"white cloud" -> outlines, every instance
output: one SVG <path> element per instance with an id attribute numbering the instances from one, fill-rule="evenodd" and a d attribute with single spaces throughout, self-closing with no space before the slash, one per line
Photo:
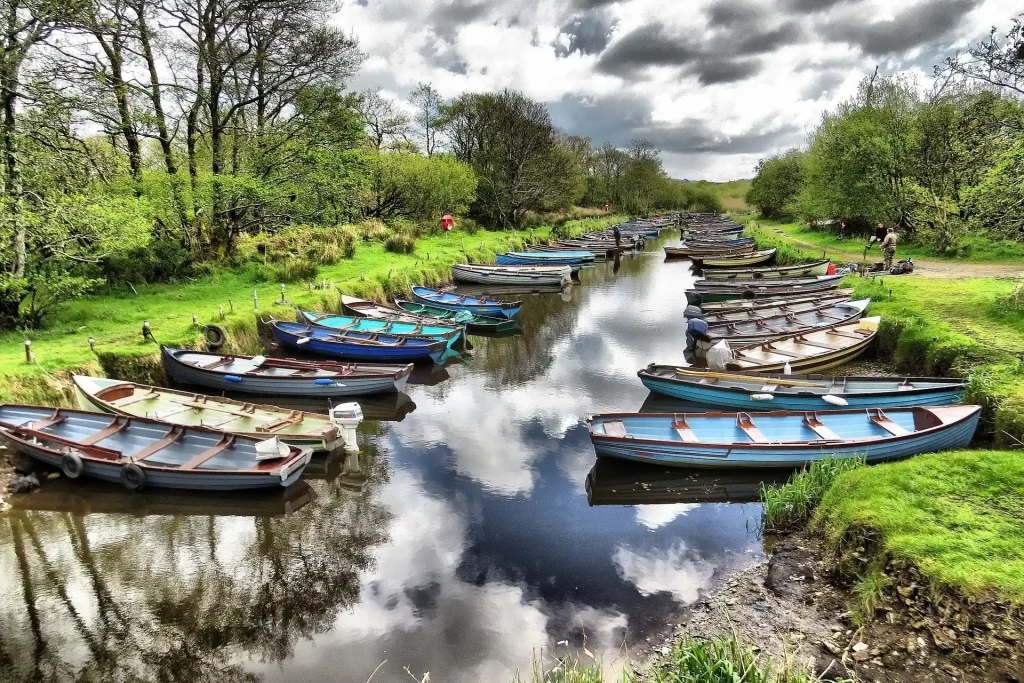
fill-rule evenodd
<path id="1" fill-rule="evenodd" d="M 647 596 L 663 592 L 670 593 L 675 599 L 683 603 L 691 603 L 697 600 L 701 591 L 709 585 L 714 573 L 714 567 L 687 549 L 684 543 L 679 542 L 667 549 L 642 552 L 619 547 L 613 556 L 613 560 L 621 576 L 635 585 L 639 592 Z"/>

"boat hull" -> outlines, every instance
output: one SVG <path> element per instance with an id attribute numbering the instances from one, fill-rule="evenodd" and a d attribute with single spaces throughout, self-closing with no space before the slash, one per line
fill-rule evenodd
<path id="1" fill-rule="evenodd" d="M 474 315 L 472 320 L 464 325 L 468 333 L 475 334 L 498 334 L 515 331 L 519 326 L 515 321 L 504 317 L 494 317 Z M 394 304 L 401 309 L 410 313 L 435 318 L 441 320 L 446 320 L 458 314 L 459 312 L 437 306 L 400 300 L 396 300 Z"/>
<path id="2" fill-rule="evenodd" d="M 597 455 L 665 466 L 708 468 L 759 468 L 800 467 L 826 458 L 849 459 L 862 457 L 870 463 L 899 459 L 922 453 L 966 447 L 970 444 L 978 425 L 981 408 L 975 407 L 965 417 L 939 428 L 910 433 L 904 436 L 850 441 L 822 441 L 818 443 L 693 443 L 614 437 L 596 433 L 591 422 L 591 439 Z M 655 417 L 676 418 L 671 415 Z M 596 416 L 595 420 L 609 416 Z M 760 415 L 753 414 L 755 421 Z"/>
<path id="3" fill-rule="evenodd" d="M 513 268 L 504 269 L 496 268 L 468 268 L 457 264 L 451 268 L 453 277 L 456 281 L 479 284 L 540 285 L 561 285 L 568 284 L 571 280 L 571 267 L 560 268 L 552 265 L 552 270 L 545 272 L 530 271 Z"/>
<path id="4" fill-rule="evenodd" d="M 418 302 L 455 311 L 467 311 L 476 315 L 512 318 L 518 313 L 521 307 L 521 302 L 488 301 L 475 297 L 461 297 L 455 294 L 441 292 L 422 287 L 413 287 L 412 296 Z"/>
<path id="5" fill-rule="evenodd" d="M 387 375 L 360 377 L 338 377 L 330 383 L 318 383 L 312 379 L 295 379 L 249 376 L 242 374 L 230 375 L 205 371 L 180 362 L 165 350 L 163 357 L 163 366 L 168 375 L 176 383 L 219 390 L 269 396 L 294 396 L 330 398 L 400 392 L 406 385 L 412 367 L 396 376 Z"/>
<path id="6" fill-rule="evenodd" d="M 526 256 L 515 256 L 506 254 L 496 256 L 495 261 L 498 265 L 516 265 L 531 266 L 560 265 L 572 267 L 574 272 L 578 271 L 580 267 L 586 263 L 593 263 L 593 259 L 588 262 L 576 257 L 554 258 L 533 258 Z"/>
<path id="7" fill-rule="evenodd" d="M 376 345 L 341 339 L 333 340 L 308 336 L 304 333 L 300 335 L 281 328 L 277 322 L 272 327 L 272 334 L 278 344 L 302 351 L 316 353 L 327 356 L 357 360 L 388 362 L 407 362 L 436 361 L 445 351 L 445 342 L 434 342 L 426 345 L 404 346 L 385 344 Z M 304 343 L 299 343 L 302 338 L 309 339 Z"/>
<path id="8" fill-rule="evenodd" d="M 691 258 L 694 262 L 702 267 L 713 268 L 738 268 L 755 266 L 769 262 L 776 257 L 777 249 L 770 249 L 739 255 L 730 255 L 692 256 Z"/>
<path id="9" fill-rule="evenodd" d="M 743 280 L 752 281 L 803 277 L 822 276 L 827 274 L 830 261 L 824 261 L 798 266 L 783 266 L 771 268 L 760 268 L 748 270 L 733 268 L 710 268 L 706 260 L 703 275 L 706 280 L 713 281 L 732 281 Z"/>

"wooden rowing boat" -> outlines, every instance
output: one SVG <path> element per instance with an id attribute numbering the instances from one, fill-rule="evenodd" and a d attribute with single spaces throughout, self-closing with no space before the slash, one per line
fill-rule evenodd
<path id="1" fill-rule="evenodd" d="M 880 317 L 862 318 L 857 322 L 804 334 L 798 334 L 780 338 L 769 342 L 755 343 L 731 348 L 732 358 L 727 365 L 727 369 L 766 372 L 782 372 L 788 363 L 792 372 L 816 372 L 850 361 L 862 354 L 876 337 Z"/>
<path id="2" fill-rule="evenodd" d="M 829 303 L 835 303 L 851 299 L 854 291 L 852 288 L 841 288 L 831 291 L 766 297 L 753 299 L 740 299 L 706 302 L 700 306 L 706 315 L 717 314 L 737 314 L 749 312 L 753 313 L 766 308 L 810 303 L 823 305 Z"/>
<path id="3" fill-rule="evenodd" d="M 738 299 L 754 299 L 770 297 L 804 295 L 828 291 L 836 288 L 844 275 L 837 275 L 795 279 L 748 282 L 724 282 L 700 280 L 695 283 L 694 289 L 686 292 L 687 302 L 693 305 L 701 305 L 705 302 Z"/>
<path id="4" fill-rule="evenodd" d="M 449 349 L 462 337 L 463 330 L 461 326 L 442 325 L 437 320 L 407 320 L 388 318 L 346 316 L 328 313 L 320 313 L 297 310 L 297 322 L 336 331 L 372 334 L 377 335 L 381 334 L 404 339 L 444 342 Z"/>
<path id="5" fill-rule="evenodd" d="M 549 252 L 540 251 L 532 252 L 509 252 L 497 256 L 495 260 L 498 265 L 565 265 L 578 267 L 584 265 L 593 265 L 595 258 L 592 252 L 576 250 L 577 251 Z"/>
<path id="6" fill-rule="evenodd" d="M 793 302 L 767 303 L 763 305 L 720 309 L 711 308 L 703 313 L 703 319 L 710 325 L 723 323 L 752 321 L 784 315 L 791 315 L 815 310 L 824 307 L 833 306 L 850 301 L 850 295 L 846 293 L 838 293 L 833 296 L 811 296 L 797 299 Z M 757 303 L 770 300 L 755 300 L 747 303 Z"/>
<path id="7" fill-rule="evenodd" d="M 282 444 L 279 457 L 269 460 L 263 454 L 268 446 L 278 449 L 277 437 L 259 440 L 198 427 L 183 427 L 156 420 L 58 408 L 8 404 L 0 406 L 0 437 L 13 451 L 59 469 L 70 479 L 85 477 L 120 483 L 134 492 L 145 487 L 220 491 L 288 487 L 298 481 L 312 454 L 311 449 Z"/>
<path id="8" fill-rule="evenodd" d="M 467 311 L 476 315 L 512 318 L 518 313 L 522 305 L 520 301 L 512 302 L 501 301 L 485 297 L 474 297 L 451 292 L 436 290 L 420 286 L 413 286 L 412 291 L 413 298 L 418 302 L 456 311 Z"/>
<path id="9" fill-rule="evenodd" d="M 883 408 L 948 405 L 961 403 L 966 393 L 966 380 L 957 378 L 883 377 L 857 377 L 769 374 L 754 372 L 716 372 L 692 368 L 652 364 L 637 373 L 643 384 L 650 390 L 679 400 L 711 406 L 751 410 L 777 409 L 786 410 L 833 410 L 841 408 Z"/>
<path id="10" fill-rule="evenodd" d="M 410 313 L 453 323 L 458 321 L 457 316 L 469 316 L 467 321 L 460 323 L 465 325 L 467 332 L 474 334 L 500 334 L 514 331 L 520 328 L 514 320 L 506 318 L 475 315 L 466 311 L 454 311 L 437 306 L 402 300 L 395 300 L 395 305 L 399 308 Z"/>
<path id="11" fill-rule="evenodd" d="M 672 466 L 721 468 L 798 467 L 826 458 L 864 457 L 869 463 L 902 458 L 917 454 L 969 446 L 977 427 L 981 406 L 948 406 L 809 412 L 659 414 L 618 413 L 592 416 L 587 422 L 597 455 Z"/>
<path id="12" fill-rule="evenodd" d="M 712 267 L 733 268 L 757 265 L 767 263 L 775 258 L 777 251 L 776 247 L 771 249 L 754 251 L 746 254 L 701 256 L 697 255 L 690 256 L 692 261 L 700 267 Z"/>
<path id="13" fill-rule="evenodd" d="M 295 349 L 336 357 L 363 361 L 414 362 L 431 360 L 436 362 L 446 350 L 446 342 L 412 337 L 399 337 L 391 335 L 350 331 L 334 331 L 328 328 L 272 320 L 270 324 L 272 334 L 278 344 Z"/>
<path id="14" fill-rule="evenodd" d="M 865 299 L 816 307 L 802 312 L 794 313 L 788 312 L 772 316 L 759 316 L 758 318 L 741 321 L 731 321 L 709 324 L 708 333 L 713 340 L 726 340 L 731 346 L 771 340 L 795 334 L 804 334 L 851 323 L 861 319 L 871 299 Z"/>
<path id="15" fill-rule="evenodd" d="M 451 270 L 453 277 L 456 281 L 482 284 L 504 284 L 519 285 L 542 284 L 564 285 L 571 282 L 572 266 L 533 266 L 457 264 L 452 266 Z"/>
<path id="16" fill-rule="evenodd" d="M 194 393 L 103 378 L 75 375 L 73 381 L 79 406 L 83 409 L 120 415 L 153 419 L 183 427 L 202 427 L 259 440 L 275 437 L 288 444 L 307 447 L 320 451 L 332 451 L 343 446 L 339 430 L 327 416 Z"/>
<path id="17" fill-rule="evenodd" d="M 710 267 L 705 259 L 703 270 L 703 276 L 706 280 L 719 281 L 788 279 L 800 277 L 822 276 L 828 273 L 830 261 L 824 260 L 808 264 L 804 264 L 758 268 L 718 267 Z"/>
<path id="18" fill-rule="evenodd" d="M 692 246 L 688 244 L 678 247 L 671 247 L 667 246 L 663 248 L 667 258 L 686 258 L 710 256 L 724 256 L 748 254 L 754 252 L 754 244 L 740 245 L 733 247 L 712 248 L 701 246 Z"/>
<path id="19" fill-rule="evenodd" d="M 164 369 L 175 382 L 220 390 L 268 396 L 298 396 L 326 399 L 348 396 L 398 392 L 404 388 L 413 370 L 413 364 L 396 365 L 341 363 L 333 361 L 304 361 L 281 358 L 238 356 L 163 347 L 161 355 Z"/>

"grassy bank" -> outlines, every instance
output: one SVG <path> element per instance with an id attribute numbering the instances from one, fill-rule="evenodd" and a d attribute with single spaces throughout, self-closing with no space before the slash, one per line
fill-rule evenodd
<path id="1" fill-rule="evenodd" d="M 906 257 L 952 261 L 991 262 L 1024 262 L 1024 244 L 1007 240 L 994 240 L 981 236 L 969 236 L 961 239 L 956 249 L 949 252 L 939 252 L 933 246 L 904 240 L 899 243 L 899 254 L 901 258 Z M 783 231 L 786 235 L 821 247 L 828 250 L 862 254 L 870 236 L 858 236 L 839 239 L 835 228 L 818 228 L 803 223 L 771 221 L 758 218 L 760 224 Z M 876 245 L 870 252 L 881 260 L 880 250 Z"/>
<path id="2" fill-rule="evenodd" d="M 318 282 L 285 286 L 283 303 L 280 283 L 266 281 L 264 268 L 224 269 L 190 282 L 119 289 L 79 298 L 60 309 L 45 330 L 0 335 L 0 398 L 7 401 L 57 402 L 66 397 L 66 376 L 69 371 L 95 372 L 101 369 L 121 376 L 151 373 L 156 344 L 142 339 L 142 323 L 147 320 L 156 339 L 163 344 L 188 345 L 199 343 L 201 325 L 216 324 L 225 327 L 238 348 L 250 347 L 255 337 L 257 315 L 291 318 L 294 305 L 314 310 L 338 310 L 339 288 L 353 295 L 382 301 L 407 292 L 413 284 L 440 285 L 450 281 L 450 265 L 460 262 L 492 262 L 495 254 L 523 247 L 524 241 L 544 239 L 551 232 L 548 227 L 516 231 L 479 231 L 471 235 L 455 231 L 447 239 L 441 236 L 419 238 L 411 254 L 388 253 L 382 241 L 360 242 L 353 257 L 319 269 Z M 603 228 L 626 217 L 609 216 L 601 218 L 571 221 L 562 226 L 562 235 Z M 29 338 L 36 363 L 26 364 L 24 339 Z M 90 349 L 89 339 L 93 339 L 95 351 Z"/>

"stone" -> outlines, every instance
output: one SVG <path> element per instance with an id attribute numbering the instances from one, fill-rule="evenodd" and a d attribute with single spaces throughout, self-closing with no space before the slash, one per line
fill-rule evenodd
<path id="1" fill-rule="evenodd" d="M 821 641 L 821 644 L 827 651 L 833 655 L 838 656 L 842 653 L 843 649 L 840 645 L 830 638 L 826 638 Z"/>
<path id="2" fill-rule="evenodd" d="M 865 643 L 861 641 L 853 645 L 852 650 L 857 653 L 862 652 L 868 650 L 869 646 Z"/>
<path id="3" fill-rule="evenodd" d="M 14 478 L 8 483 L 7 490 L 11 493 L 18 494 L 27 493 L 39 487 L 40 483 L 37 477 L 33 474 Z"/>

